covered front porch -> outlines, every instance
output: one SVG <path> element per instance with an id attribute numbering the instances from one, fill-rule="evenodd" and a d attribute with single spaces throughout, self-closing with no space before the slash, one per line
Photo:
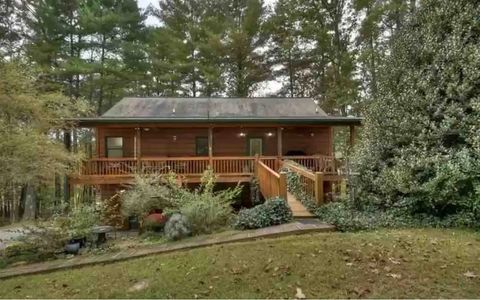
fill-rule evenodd
<path id="1" fill-rule="evenodd" d="M 300 164 L 315 172 L 337 174 L 339 166 L 333 155 L 333 126 L 263 126 L 259 125 L 247 126 L 179 126 L 174 128 L 156 125 L 123 126 L 96 126 L 95 141 L 96 149 L 92 158 L 84 161 L 78 171 L 70 177 L 73 184 L 117 184 L 130 182 L 135 173 L 158 173 L 163 174 L 174 172 L 192 182 L 198 182 L 204 171 L 211 168 L 217 176 L 219 182 L 228 182 L 249 181 L 255 172 L 255 163 L 257 159 L 277 173 L 283 161 L 290 160 Z M 350 135 L 354 136 L 354 127 L 352 126 Z"/>

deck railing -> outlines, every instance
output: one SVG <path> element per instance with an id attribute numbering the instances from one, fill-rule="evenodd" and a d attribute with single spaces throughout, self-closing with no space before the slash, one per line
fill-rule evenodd
<path id="1" fill-rule="evenodd" d="M 332 156 L 316 155 L 314 156 L 284 156 L 283 159 L 286 160 L 290 160 L 299 164 L 315 172 L 320 172 L 332 174 L 337 172 L 337 164 L 335 158 Z"/>
<path id="2" fill-rule="evenodd" d="M 313 172 L 310 170 L 306 169 L 294 164 L 289 161 L 285 161 L 282 166 L 297 174 L 299 178 L 300 183 L 304 193 L 306 193 L 310 198 L 315 200 L 318 205 L 324 201 L 324 195 L 323 186 L 324 182 L 323 177 L 323 172 Z"/>
<path id="3" fill-rule="evenodd" d="M 211 166 L 216 174 L 223 174 L 243 176 L 250 176 L 254 174 L 255 166 L 255 157 L 251 156 L 230 156 L 228 157 L 156 157 L 128 158 L 96 158 L 84 161 L 80 168 L 79 173 L 80 176 L 90 176 L 94 175 L 109 176 L 114 176 L 131 175 L 137 172 L 166 174 L 171 171 L 183 175 L 200 175 Z M 280 158 L 275 156 L 260 156 L 260 161 L 271 170 L 278 171 L 280 166 L 281 160 L 290 160 L 300 164 L 314 171 L 319 171 L 327 174 L 335 172 L 335 162 L 333 157 L 323 156 L 289 156 Z"/>
<path id="4" fill-rule="evenodd" d="M 152 173 L 165 174 L 170 172 L 174 172 L 178 174 L 185 175 L 201 175 L 204 171 L 208 169 L 209 163 L 209 157 L 190 157 L 186 158 L 184 157 L 182 158 L 143 158 L 139 160 L 140 164 L 141 164 L 140 171 L 144 173 Z"/>
<path id="5" fill-rule="evenodd" d="M 273 170 L 269 167 L 263 162 L 259 158 L 255 165 L 255 176 L 259 182 L 260 191 L 266 200 L 267 199 L 275 197 L 279 197 L 287 201 L 287 190 L 286 173 L 278 173 Z"/>

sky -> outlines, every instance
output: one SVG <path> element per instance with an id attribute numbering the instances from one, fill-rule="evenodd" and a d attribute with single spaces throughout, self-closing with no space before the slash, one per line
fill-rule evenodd
<path id="1" fill-rule="evenodd" d="M 159 0 L 137 0 L 139 7 L 145 9 L 150 4 L 154 5 L 153 6 L 158 8 L 159 7 L 158 2 L 159 4 Z M 157 21 L 154 17 L 150 17 L 146 20 L 146 24 L 152 26 L 158 25 L 158 19 Z M 275 0 L 264 0 L 264 2 L 267 6 L 271 6 L 277 1 Z M 219 0 L 217 1 L 221 1 L 223 0 Z"/>
<path id="2" fill-rule="evenodd" d="M 279 81 L 275 80 L 272 80 L 261 83 L 257 88 L 253 96 L 259 97 L 263 96 L 267 96 L 276 92 L 280 89 L 282 85 Z M 139 7 L 143 9 L 147 8 L 151 3 L 155 7 L 159 8 L 159 0 L 137 0 Z M 149 16 L 146 21 L 146 25 L 151 26 L 156 26 L 160 23 L 158 21 L 155 17 Z M 272 7 L 276 0 L 264 0 L 265 5 Z M 217 1 L 223 1 L 219 0 Z"/>

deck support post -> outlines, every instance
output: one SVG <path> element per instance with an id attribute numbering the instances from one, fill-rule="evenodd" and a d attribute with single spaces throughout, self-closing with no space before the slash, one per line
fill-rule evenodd
<path id="1" fill-rule="evenodd" d="M 277 127 L 277 163 L 276 167 L 278 171 L 279 170 L 281 166 L 281 161 L 283 153 L 283 148 L 282 150 L 283 144 L 283 137 L 282 135 L 283 131 L 281 127 Z"/>
<path id="2" fill-rule="evenodd" d="M 213 171 L 213 127 L 210 126 L 208 129 L 208 147 L 209 165 L 210 167 Z"/>
<path id="3" fill-rule="evenodd" d="M 284 201 L 288 201 L 287 190 L 287 178 L 285 177 L 288 175 L 284 172 L 280 172 L 279 175 L 279 197 L 283 199 Z"/>
<path id="4" fill-rule="evenodd" d="M 139 173 L 141 170 L 141 128 L 137 127 L 136 129 L 135 127 L 135 146 L 134 144 L 135 149 L 136 167 L 137 172 Z"/>
<path id="5" fill-rule="evenodd" d="M 318 205 L 323 203 L 324 201 L 324 191 L 323 184 L 324 182 L 323 177 L 323 173 L 321 172 L 316 172 L 315 175 L 315 199 Z"/>

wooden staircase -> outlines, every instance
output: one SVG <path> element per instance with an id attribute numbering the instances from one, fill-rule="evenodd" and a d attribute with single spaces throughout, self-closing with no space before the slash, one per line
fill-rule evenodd
<path id="1" fill-rule="evenodd" d="M 304 219 L 315 218 L 315 216 L 309 212 L 305 206 L 298 200 L 297 200 L 295 196 L 288 192 L 287 195 L 287 201 L 292 211 L 294 219 Z"/>
<path id="2" fill-rule="evenodd" d="M 278 173 L 261 161 L 257 159 L 255 165 L 255 175 L 258 180 L 261 192 L 264 198 L 268 199 L 275 197 L 279 197 L 286 200 L 292 211 L 294 219 L 314 218 L 315 216 L 309 212 L 301 202 L 293 195 L 287 191 L 286 173 Z"/>

